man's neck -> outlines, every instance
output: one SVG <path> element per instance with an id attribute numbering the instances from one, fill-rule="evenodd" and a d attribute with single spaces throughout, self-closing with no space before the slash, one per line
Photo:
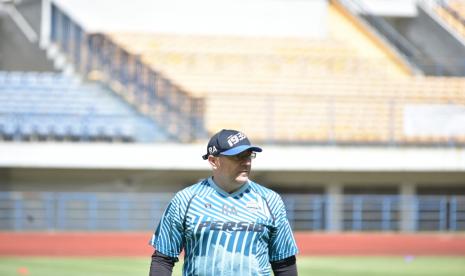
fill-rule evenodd
<path id="1" fill-rule="evenodd" d="M 235 181 L 229 181 L 221 178 L 217 176 L 214 176 L 212 177 L 216 185 L 222 189 L 224 191 L 230 194 L 234 193 L 235 192 L 241 188 L 247 182 L 243 183 L 239 183 Z"/>

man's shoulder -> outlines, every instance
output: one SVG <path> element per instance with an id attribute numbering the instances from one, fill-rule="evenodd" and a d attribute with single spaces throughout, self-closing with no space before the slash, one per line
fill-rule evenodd
<path id="1" fill-rule="evenodd" d="M 181 190 L 176 193 L 175 198 L 190 198 L 197 194 L 201 193 L 209 186 L 206 178 L 198 182 L 187 187 Z"/>
<path id="2" fill-rule="evenodd" d="M 280 195 L 276 192 L 269 188 L 263 186 L 254 182 L 251 182 L 250 185 L 251 189 L 261 196 L 262 198 L 266 203 L 271 212 L 275 215 L 279 213 L 283 210 L 284 206 L 284 203 Z"/>
<path id="3" fill-rule="evenodd" d="M 249 184 L 252 190 L 259 194 L 264 198 L 268 199 L 275 198 L 280 198 L 280 195 L 276 192 L 275 191 L 260 184 L 252 181 L 250 181 Z"/>

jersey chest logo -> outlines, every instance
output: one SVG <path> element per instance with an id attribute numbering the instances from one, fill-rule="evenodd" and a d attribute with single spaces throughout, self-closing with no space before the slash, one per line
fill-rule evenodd
<path id="1" fill-rule="evenodd" d="M 247 201 L 246 207 L 249 212 L 254 213 L 255 213 L 262 209 L 261 208 L 257 201 L 249 201 L 248 203 Z"/>
<path id="2" fill-rule="evenodd" d="M 235 207 L 227 204 L 223 204 L 222 209 L 222 213 L 225 215 L 237 215 L 237 211 Z"/>

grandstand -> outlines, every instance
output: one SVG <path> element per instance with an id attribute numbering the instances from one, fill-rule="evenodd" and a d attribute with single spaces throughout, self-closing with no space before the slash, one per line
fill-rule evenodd
<path id="1" fill-rule="evenodd" d="M 0 158 L 0 199 L 0 230 L 150 230 L 173 192 L 208 175 L 208 165 L 200 162 L 207 136 L 222 128 L 239 128 L 265 148 L 256 161 L 255 180 L 279 191 L 285 200 L 289 218 L 295 230 L 326 231 L 463 231 L 465 227 L 465 187 L 464 144 L 465 78 L 434 58 L 434 48 L 418 48 L 414 35 L 401 38 L 406 32 L 400 28 L 396 34 L 379 21 L 383 18 L 359 7 L 363 1 L 311 1 L 257 0 L 230 4 L 231 15 L 208 0 L 189 6 L 189 14 L 161 1 L 134 0 L 132 5 L 106 0 L 95 1 L 92 12 L 87 11 L 88 1 L 43 0 L 41 39 L 40 45 L 58 73 L 16 72 L 3 68 L 0 77 Z M 414 21 L 426 29 L 419 17 L 431 17 L 423 9 L 440 13 L 429 6 L 412 3 L 410 8 L 418 12 L 390 21 Z M 454 36 L 445 27 L 434 31 L 449 38 L 441 40 L 452 48 Z M 289 18 L 277 28 L 274 18 Z M 454 50 L 454 60 L 463 60 L 465 56 Z M 121 22 L 122 14 L 135 20 Z M 424 60 L 442 70 L 431 70 Z M 180 12 L 185 20 L 185 24 L 179 24 Z M 359 3 L 357 10 L 347 3 Z M 422 55 L 411 55 L 418 50 Z"/>
<path id="2" fill-rule="evenodd" d="M 373 38 L 364 34 L 337 5 L 329 5 L 327 19 L 329 27 L 327 36 L 323 39 L 276 37 L 240 37 L 236 36 L 114 33 L 96 39 L 105 50 L 94 49 L 103 55 L 90 63 L 98 69 L 83 69 L 90 77 L 103 79 L 117 90 L 123 90 L 130 99 L 133 90 L 130 86 L 145 86 L 144 80 L 135 80 L 130 71 L 123 72 L 118 76 L 106 69 L 107 60 L 116 60 L 114 66 L 118 67 L 122 63 L 132 67 L 147 68 L 175 87 L 196 102 L 201 101 L 201 110 L 189 115 L 197 120 L 205 122 L 206 131 L 212 133 L 221 127 L 242 129 L 260 141 L 325 143 L 350 143 L 410 144 L 412 140 L 417 143 L 463 143 L 463 133 L 446 137 L 439 135 L 426 135 L 405 134 L 404 128 L 407 124 L 404 109 L 417 105 L 437 104 L 460 105 L 464 100 L 463 90 L 464 82 L 460 79 L 446 79 L 412 76 L 413 69 L 391 53 L 389 49 L 372 42 Z M 242 107 L 250 111 L 235 117 L 228 116 Z M 147 109 L 147 101 L 135 103 Z M 243 101 L 237 102 L 231 100 L 240 95 Z M 51 33 L 60 33 L 64 31 L 58 27 Z M 57 19 L 66 16 L 56 11 Z M 273 128 L 281 131 L 269 131 L 270 121 Z M 121 55 L 114 51 L 119 48 L 123 49 Z M 313 108 L 298 107 L 303 103 Z M 190 139 L 197 140 L 196 136 L 189 135 Z M 162 91 L 159 85 L 155 84 L 158 91 Z M 199 119 L 199 112 L 203 113 L 203 118 Z M 90 66 L 80 64 L 81 68 Z M 93 49 L 82 49 L 89 52 Z M 177 118 L 178 113 L 171 116 Z"/>

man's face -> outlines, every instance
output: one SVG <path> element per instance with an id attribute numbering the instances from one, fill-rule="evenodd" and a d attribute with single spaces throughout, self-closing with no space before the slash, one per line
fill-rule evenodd
<path id="1" fill-rule="evenodd" d="M 242 185 L 248 181 L 251 169 L 251 161 L 255 155 L 252 151 L 245 151 L 237 155 L 231 156 L 225 156 L 219 155 L 219 165 L 217 168 L 217 174 L 231 182 L 235 182 Z"/>

